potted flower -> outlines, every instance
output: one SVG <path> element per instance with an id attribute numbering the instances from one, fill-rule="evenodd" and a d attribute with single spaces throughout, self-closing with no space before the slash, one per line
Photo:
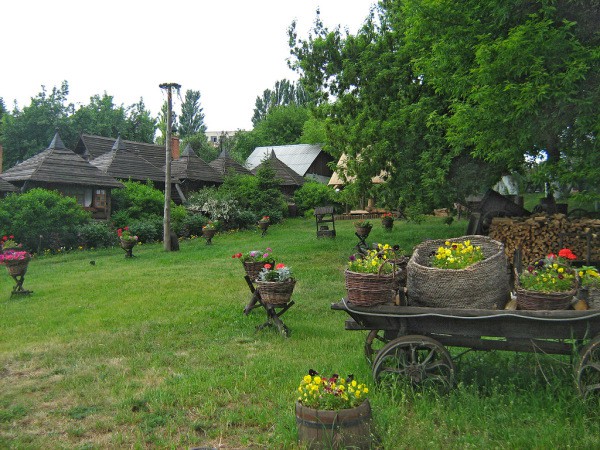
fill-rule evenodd
<path id="1" fill-rule="evenodd" d="M 265 304 L 276 305 L 283 305 L 288 303 L 292 294 L 296 281 L 293 277 L 292 271 L 289 267 L 282 263 L 277 264 L 273 269 L 272 265 L 267 263 L 259 273 L 256 281 L 261 298 Z"/>
<path id="2" fill-rule="evenodd" d="M 308 374 L 303 377 L 298 388 L 298 395 L 295 409 L 299 443 L 310 448 L 331 448 L 335 449 L 352 448 L 366 449 L 371 447 L 371 407 L 367 397 L 369 390 L 366 385 L 355 380 L 352 374 L 345 379 L 334 373 L 331 377 L 319 375 L 315 370 L 310 370 Z"/>
<path id="3" fill-rule="evenodd" d="M 240 259 L 243 265 L 247 275 L 252 280 L 256 280 L 260 271 L 263 269 L 265 264 L 270 264 L 273 268 L 275 265 L 275 260 L 271 248 L 268 247 L 264 250 L 252 250 L 245 253 L 238 252 L 231 257 L 235 259 Z"/>
<path id="4" fill-rule="evenodd" d="M 363 238 L 367 238 L 370 233 L 372 228 L 372 224 L 369 221 L 365 220 L 359 220 L 354 222 L 355 230 L 357 235 Z"/>
<path id="5" fill-rule="evenodd" d="M 382 225 L 384 229 L 389 231 L 392 230 L 394 221 L 394 217 L 393 217 L 392 213 L 388 212 L 382 215 Z"/>
<path id="6" fill-rule="evenodd" d="M 521 274 L 516 274 L 516 284 L 517 308 L 522 309 L 532 310 L 547 309 L 568 309 L 577 290 L 577 280 L 575 272 L 570 265 L 570 261 L 576 259 L 576 255 L 568 248 L 559 250 L 558 255 L 551 253 L 544 258 L 529 264 Z"/>
<path id="7" fill-rule="evenodd" d="M 265 215 L 258 221 L 258 225 L 259 227 L 262 231 L 263 237 L 270 225 L 270 217 L 266 215 Z"/>
<path id="8" fill-rule="evenodd" d="M 510 298 L 511 287 L 507 260 L 503 244 L 486 236 L 473 235 L 447 239 L 426 240 L 415 247 L 407 266 L 407 288 L 409 305 L 425 307 L 471 309 L 503 309 Z"/>
<path id="9" fill-rule="evenodd" d="M 396 263 L 401 260 L 399 246 L 392 247 L 388 244 L 378 244 L 377 249 L 370 250 L 364 255 L 359 256 L 351 255 L 345 273 L 345 283 L 348 301 L 359 306 L 371 306 L 384 303 L 394 302 L 401 283 L 401 270 Z"/>
<path id="10" fill-rule="evenodd" d="M 219 225 L 219 223 L 216 219 L 215 221 L 208 221 L 208 223 L 202 227 L 203 236 L 204 236 L 206 240 L 206 244 L 209 245 L 212 243 L 212 239 L 216 233 L 218 229 Z"/>
<path id="11" fill-rule="evenodd" d="M 133 257 L 132 250 L 134 246 L 138 243 L 138 236 L 132 234 L 128 226 L 117 229 L 117 234 L 119 238 L 120 242 L 120 246 L 126 251 L 125 257 Z"/>
<path id="12" fill-rule="evenodd" d="M 23 278 L 27 271 L 28 265 L 31 258 L 30 253 L 22 249 L 22 244 L 15 242 L 13 234 L 8 236 L 3 236 L 2 240 L 0 243 L 1 248 L 0 257 L 0 263 L 5 265 L 10 276 L 12 276 L 17 282 L 18 291 L 22 289 Z M 17 276 L 22 279 L 17 280 Z"/>
<path id="13" fill-rule="evenodd" d="M 579 294 L 580 298 L 584 299 L 591 309 L 600 309 L 600 275 L 597 268 L 591 266 L 583 266 L 578 270 L 578 274 L 580 282 L 580 287 Z"/>

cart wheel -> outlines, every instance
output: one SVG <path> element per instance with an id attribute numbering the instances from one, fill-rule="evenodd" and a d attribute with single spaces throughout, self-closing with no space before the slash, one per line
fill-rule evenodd
<path id="1" fill-rule="evenodd" d="M 598 335 L 589 342 L 580 352 L 580 360 L 576 370 L 577 383 L 580 394 L 585 398 L 586 398 L 596 395 L 600 396 L 600 335 Z"/>
<path id="2" fill-rule="evenodd" d="M 386 344 L 392 340 L 396 336 L 390 336 L 390 332 L 386 330 L 371 330 L 367 336 L 364 347 L 365 356 L 369 364 L 372 365 L 378 353 L 383 347 Z"/>
<path id="3" fill-rule="evenodd" d="M 373 365 L 373 376 L 376 382 L 399 382 L 402 378 L 410 380 L 414 386 L 431 386 L 447 392 L 453 385 L 455 368 L 451 356 L 441 343 L 429 337 L 416 335 L 409 335 L 392 340 L 379 351 Z"/>

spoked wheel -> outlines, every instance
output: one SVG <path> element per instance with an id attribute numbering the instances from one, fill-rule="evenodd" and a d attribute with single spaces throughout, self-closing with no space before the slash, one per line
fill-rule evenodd
<path id="1" fill-rule="evenodd" d="M 404 380 L 409 380 L 414 386 L 425 387 L 430 386 L 442 391 L 448 391 L 454 383 L 455 366 L 449 353 L 442 344 L 434 339 L 425 336 L 409 335 L 392 340 L 379 351 L 373 365 L 373 376 L 376 382 L 380 382 L 392 384 Z"/>
<path id="2" fill-rule="evenodd" d="M 598 335 L 587 344 L 580 352 L 580 360 L 576 370 L 576 375 L 579 392 L 586 399 L 595 396 L 600 399 L 600 335 Z"/>
<path id="3" fill-rule="evenodd" d="M 373 365 L 375 359 L 380 350 L 389 342 L 397 336 L 397 334 L 386 330 L 371 330 L 367 336 L 364 347 L 365 356 L 370 365 Z"/>

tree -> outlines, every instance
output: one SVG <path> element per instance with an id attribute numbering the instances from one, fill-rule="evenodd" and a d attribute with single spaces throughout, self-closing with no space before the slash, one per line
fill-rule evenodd
<path id="1" fill-rule="evenodd" d="M 165 101 L 162 106 L 157 119 L 157 127 L 161 134 L 161 135 L 157 137 L 156 142 L 159 145 L 165 145 L 166 136 L 167 130 L 167 102 Z M 172 110 L 172 124 L 173 128 L 177 128 L 178 119 L 177 118 L 177 114 Z"/>
<path id="2" fill-rule="evenodd" d="M 129 140 L 148 143 L 153 143 L 157 128 L 157 122 L 152 116 L 150 111 L 146 109 L 145 104 L 141 97 L 139 102 L 131 105 L 126 110 L 127 119 L 125 125 L 125 129 L 123 135 Z"/>
<path id="3" fill-rule="evenodd" d="M 110 137 L 115 137 L 121 134 L 125 131 L 126 116 L 124 107 L 114 105 L 113 97 L 104 92 L 103 96 L 97 95 L 92 96 L 88 105 L 82 105 L 75 112 L 71 118 L 73 127 L 80 133 L 84 133 Z M 124 138 L 129 139 L 129 137 L 122 136 Z"/>
<path id="4" fill-rule="evenodd" d="M 318 19 L 307 39 L 298 39 L 293 23 L 289 30 L 293 68 L 301 74 L 301 81 L 318 106 L 315 114 L 325 121 L 329 147 L 333 153 L 343 150 L 349 155 L 348 174 L 357 176 L 358 183 L 386 170 L 388 196 L 401 203 L 420 204 L 427 208 L 456 200 L 463 164 L 478 168 L 476 190 L 506 171 L 521 168 L 526 154 L 543 152 L 564 158 L 577 152 L 591 167 L 593 155 L 597 152 L 598 106 L 598 38 L 587 16 L 598 11 L 582 1 L 526 2 L 469 1 L 458 3 L 429 0 L 390 0 L 379 3 L 356 36 L 327 30 Z M 586 24 L 581 29 L 567 13 Z"/>
<path id="5" fill-rule="evenodd" d="M 273 90 L 267 89 L 264 91 L 262 97 L 256 97 L 255 106 L 252 122 L 255 126 L 267 117 L 274 108 L 281 106 L 295 105 L 300 106 L 306 106 L 310 104 L 309 97 L 301 84 L 297 84 L 286 79 L 276 82 Z"/>
<path id="6" fill-rule="evenodd" d="M 181 113 L 179 121 L 179 135 L 184 140 L 187 138 L 197 134 L 202 134 L 205 138 L 206 127 L 204 124 L 204 116 L 203 109 L 200 105 L 200 91 L 186 90 L 185 97 L 181 107 Z"/>
<path id="7" fill-rule="evenodd" d="M 59 129 L 64 142 L 72 142 L 76 140 L 77 134 L 70 126 L 70 117 L 73 113 L 74 108 L 73 104 L 67 103 L 67 97 L 69 92 L 68 83 L 64 80 L 59 88 L 53 87 L 49 94 L 42 85 L 42 91 L 32 98 L 29 105 L 20 110 L 16 106 L 11 113 L 4 114 L 2 118 L 2 143 L 4 147 L 4 158 L 5 168 L 11 167 L 17 163 L 24 160 L 46 148 L 50 143 L 57 129 Z"/>

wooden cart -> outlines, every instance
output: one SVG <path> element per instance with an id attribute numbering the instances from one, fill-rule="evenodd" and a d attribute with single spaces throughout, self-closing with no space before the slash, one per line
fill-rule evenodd
<path id="1" fill-rule="evenodd" d="M 346 330 L 369 330 L 364 347 L 365 355 L 372 366 L 373 377 L 378 382 L 393 382 L 401 378 L 410 379 L 415 385 L 432 385 L 437 388 L 449 389 L 453 385 L 455 369 L 453 359 L 446 346 L 461 347 L 471 350 L 501 350 L 525 352 L 541 352 L 551 354 L 571 354 L 576 350 L 579 354 L 574 365 L 577 386 L 582 396 L 600 395 L 600 310 L 528 311 L 436 308 L 404 306 L 389 304 L 366 307 L 356 306 L 344 300 L 331 305 L 332 309 L 344 311 L 351 316 L 345 323 Z"/>

